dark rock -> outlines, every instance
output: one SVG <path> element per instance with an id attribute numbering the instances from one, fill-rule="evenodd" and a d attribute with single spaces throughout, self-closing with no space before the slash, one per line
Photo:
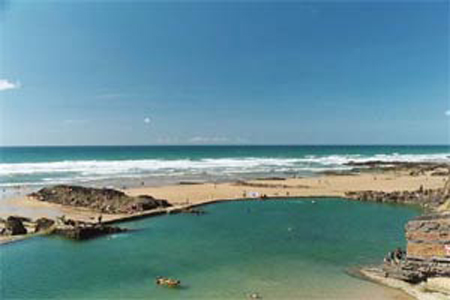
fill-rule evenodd
<path id="1" fill-rule="evenodd" d="M 287 179 L 284 177 L 259 177 L 261 178 L 257 178 L 254 180 L 265 181 L 284 181 Z"/>
<path id="2" fill-rule="evenodd" d="M 59 224 L 53 232 L 54 233 L 70 239 L 77 240 L 86 240 L 98 237 L 105 235 L 124 232 L 129 230 L 123 228 L 101 224 L 94 224 L 71 220 L 64 220 L 62 224 Z"/>
<path id="3" fill-rule="evenodd" d="M 329 176 L 354 176 L 358 174 L 353 170 L 326 170 L 319 173 L 321 174 Z"/>
<path id="4" fill-rule="evenodd" d="M 23 224 L 23 219 L 27 220 L 27 218 L 23 218 L 14 216 L 9 216 L 6 221 L 5 226 L 4 233 L 2 234 L 9 235 L 19 235 L 26 234 L 27 230 Z"/>
<path id="5" fill-rule="evenodd" d="M 205 183 L 206 182 L 200 181 L 181 181 L 180 180 L 179 185 L 201 185 Z"/>
<path id="6" fill-rule="evenodd" d="M 57 186 L 44 188 L 35 193 L 31 193 L 29 196 L 39 201 L 45 201 L 64 205 L 88 208 L 97 211 L 104 213 L 134 213 L 157 208 L 172 206 L 165 200 L 154 199 L 152 196 L 145 196 L 131 197 L 120 191 L 105 188 L 103 189 L 64 185 L 59 185 Z"/>
<path id="7" fill-rule="evenodd" d="M 436 171 L 432 173 L 431 172 L 431 176 L 450 176 L 450 172 L 448 171 Z"/>
<path id="8" fill-rule="evenodd" d="M 395 161 L 391 162 L 381 161 L 373 161 L 359 162 L 351 161 L 345 164 L 345 165 L 353 167 L 352 171 L 359 172 L 368 172 L 366 171 L 375 172 L 394 171 L 407 172 L 411 176 L 417 176 L 426 174 L 426 172 L 435 172 L 431 174 L 434 176 L 445 176 L 450 174 L 450 163 L 424 162 L 409 162 Z"/>
<path id="9" fill-rule="evenodd" d="M 46 218 L 43 217 L 36 220 L 35 233 L 43 231 L 50 229 L 55 223 L 55 221 L 50 219 Z"/>

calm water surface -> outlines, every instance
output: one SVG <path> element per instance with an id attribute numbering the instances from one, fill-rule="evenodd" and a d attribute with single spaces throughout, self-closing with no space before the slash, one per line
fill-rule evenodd
<path id="1" fill-rule="evenodd" d="M 165 216 L 121 224 L 137 231 L 105 237 L 85 242 L 74 242 L 54 237 L 42 237 L 0 247 L 1 261 L 1 299 L 41 299 L 45 298 L 68 299 L 132 298 L 147 299 L 245 299 L 248 293 L 257 292 L 266 299 L 361 299 L 363 294 L 376 295 L 390 299 L 392 291 L 347 275 L 346 270 L 359 265 L 379 263 L 386 252 L 404 243 L 403 230 L 404 223 L 419 212 L 413 208 L 345 201 L 336 199 L 322 200 L 310 198 L 304 200 L 231 202 L 205 206 L 207 214 L 199 216 L 184 214 Z M 182 280 L 183 287 L 179 289 L 169 289 L 154 285 L 154 278 L 159 275 L 171 276 Z"/>

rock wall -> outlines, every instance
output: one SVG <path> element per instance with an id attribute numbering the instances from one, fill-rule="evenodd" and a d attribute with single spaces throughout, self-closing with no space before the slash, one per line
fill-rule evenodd
<path id="1" fill-rule="evenodd" d="M 405 227 L 407 242 L 407 256 L 416 259 L 448 259 L 450 262 L 450 213 L 444 214 L 436 214 L 421 216 L 414 219 L 407 223 Z"/>
<path id="2" fill-rule="evenodd" d="M 395 278 L 414 283 L 417 283 L 435 277 L 450 277 L 450 213 L 435 213 L 417 217 L 406 224 L 405 228 L 407 243 L 407 248 L 406 253 L 399 250 L 389 253 L 384 262 L 383 269 L 387 277 Z"/>

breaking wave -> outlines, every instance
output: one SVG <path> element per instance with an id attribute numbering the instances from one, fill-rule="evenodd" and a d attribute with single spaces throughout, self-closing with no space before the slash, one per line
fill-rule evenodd
<path id="1" fill-rule="evenodd" d="M 395 162 L 450 162 L 450 153 L 432 154 L 379 154 L 371 156 L 355 155 L 338 155 L 318 156 L 314 155 L 296 158 L 250 157 L 216 158 L 206 158 L 197 160 L 187 159 L 176 159 L 172 160 L 164 159 L 116 160 L 87 160 L 48 162 L 25 163 L 0 163 L 0 177 L 2 186 L 12 185 L 18 182 L 25 183 L 35 183 L 44 182 L 49 183 L 74 180 L 88 180 L 127 177 L 150 176 L 176 176 L 194 174 L 226 175 L 239 174 L 283 173 L 290 174 L 313 173 L 328 170 L 340 170 L 351 169 L 346 164 L 350 162 L 365 162 L 372 161 Z"/>

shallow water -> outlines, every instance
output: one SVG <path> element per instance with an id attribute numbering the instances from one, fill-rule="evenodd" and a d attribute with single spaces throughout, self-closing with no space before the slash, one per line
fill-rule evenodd
<path id="1" fill-rule="evenodd" d="M 404 245 L 403 226 L 406 221 L 420 212 L 413 208 L 346 201 L 335 199 L 324 200 L 309 198 L 302 200 L 282 200 L 229 202 L 205 206 L 206 214 L 200 216 L 185 214 L 158 217 L 121 224 L 137 231 L 105 237 L 85 242 L 74 242 L 54 237 L 37 238 L 0 247 L 1 261 L 1 294 L 3 299 L 20 298 L 96 299 L 100 298 L 191 299 L 245 299 L 248 293 L 257 292 L 266 299 L 356 299 L 377 294 L 382 300 L 398 295 L 387 289 L 347 275 L 346 271 L 355 266 L 368 264 L 379 263 L 386 252 L 400 245 Z M 179 278 L 184 286 L 179 289 L 170 289 L 154 285 L 154 278 L 159 275 Z"/>

